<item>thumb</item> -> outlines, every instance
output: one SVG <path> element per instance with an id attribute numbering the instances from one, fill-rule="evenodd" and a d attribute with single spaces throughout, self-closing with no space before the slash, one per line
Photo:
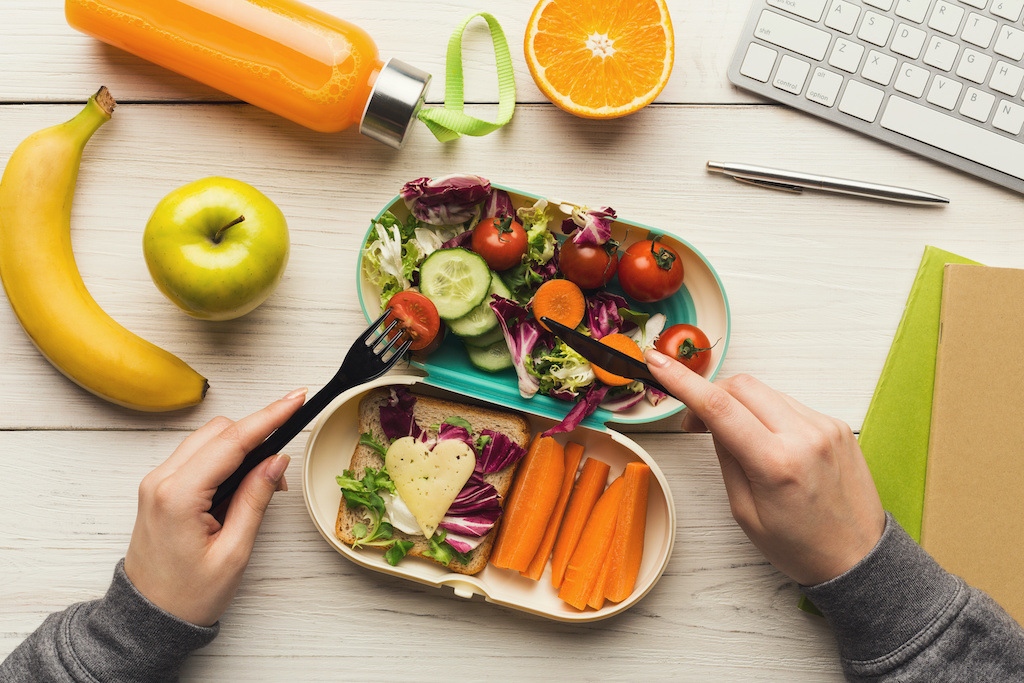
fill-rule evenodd
<path id="1" fill-rule="evenodd" d="M 266 460 L 247 475 L 232 498 L 226 514 L 221 534 L 248 556 L 254 543 L 265 512 L 274 493 L 281 484 L 290 461 L 290 456 L 279 454 Z"/>

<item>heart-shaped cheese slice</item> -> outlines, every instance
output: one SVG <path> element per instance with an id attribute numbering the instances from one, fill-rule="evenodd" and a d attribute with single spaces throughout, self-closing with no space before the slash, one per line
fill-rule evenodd
<path id="1" fill-rule="evenodd" d="M 397 440 L 388 448 L 385 458 L 385 467 L 395 485 L 397 492 L 412 513 L 426 538 L 432 537 L 439 523 L 474 471 L 475 463 L 475 453 L 467 444 L 456 439 L 447 439 L 439 442 L 431 449 L 414 437 L 404 437 Z"/>

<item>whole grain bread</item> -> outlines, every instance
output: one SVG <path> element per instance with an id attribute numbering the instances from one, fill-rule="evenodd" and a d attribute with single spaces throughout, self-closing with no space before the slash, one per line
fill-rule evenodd
<path id="1" fill-rule="evenodd" d="M 529 448 L 530 426 L 523 416 L 513 412 L 468 405 L 417 394 L 417 399 L 413 411 L 416 422 L 425 429 L 452 417 L 461 417 L 471 424 L 475 433 L 488 429 L 504 434 L 513 442 L 525 448 Z M 389 443 L 381 427 L 379 416 L 380 407 L 391 399 L 391 389 L 384 387 L 370 392 L 362 400 L 359 407 L 358 434 L 369 432 L 382 444 Z M 455 559 L 447 566 L 451 571 L 464 574 L 474 574 L 486 567 L 498 528 L 496 524 L 479 546 L 470 552 L 467 564 Z M 354 525 L 365 521 L 360 509 L 350 509 L 342 497 L 336 524 L 336 536 L 349 546 L 355 542 Z M 385 462 L 380 454 L 370 446 L 358 444 L 354 453 L 349 468 L 359 480 L 364 476 L 365 467 L 382 468 Z M 517 463 L 495 473 L 484 475 L 485 480 L 496 488 L 503 504 L 514 477 Z M 406 555 L 435 561 L 423 554 L 429 549 L 429 541 L 421 535 L 409 535 L 395 529 L 394 536 L 396 540 L 413 541 L 413 547 Z"/>

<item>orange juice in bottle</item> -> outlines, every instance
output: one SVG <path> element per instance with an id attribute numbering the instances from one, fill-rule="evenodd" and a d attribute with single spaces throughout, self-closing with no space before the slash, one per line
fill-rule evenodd
<path id="1" fill-rule="evenodd" d="M 397 60 L 382 62 L 371 36 L 353 24 L 293 0 L 66 0 L 66 17 L 71 26 L 98 39 L 322 133 L 336 132 L 359 122 L 361 133 L 399 148 L 426 94 L 429 74 Z"/>

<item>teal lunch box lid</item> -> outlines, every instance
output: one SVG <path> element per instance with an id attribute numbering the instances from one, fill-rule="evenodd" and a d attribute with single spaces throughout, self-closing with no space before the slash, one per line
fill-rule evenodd
<path id="1" fill-rule="evenodd" d="M 636 309 L 653 314 L 660 313 L 666 316 L 666 326 L 683 323 L 699 326 L 713 344 L 711 363 L 704 376 L 711 380 L 718 374 L 729 346 L 731 326 L 731 316 L 727 297 L 718 274 L 700 252 L 689 243 L 673 234 L 620 218 L 612 224 L 612 238 L 620 242 L 622 249 L 653 234 L 663 236 L 662 241 L 678 252 L 684 268 L 684 280 L 681 289 L 669 299 L 652 303 L 636 304 Z M 471 364 L 460 340 L 450 332 L 440 347 L 423 361 L 413 361 L 410 365 L 425 372 L 423 383 L 525 412 L 560 421 L 575 404 L 539 394 L 527 399 L 520 395 L 517 376 L 513 367 L 493 374 Z M 629 424 L 647 423 L 673 415 L 685 407 L 671 396 L 653 405 L 645 398 L 631 408 L 615 412 L 600 407 L 580 424 L 604 432 L 608 423 Z M 360 245 L 357 266 L 357 293 L 367 323 L 377 318 L 381 312 L 379 290 L 364 277 L 362 265 L 362 249 L 374 228 L 372 223 Z M 492 188 L 508 191 L 514 207 L 531 206 L 540 196 L 492 183 Z M 388 210 L 402 221 L 409 216 L 408 209 L 400 196 L 395 196 L 375 217 L 375 222 Z M 556 215 L 549 229 L 559 238 L 561 219 L 569 216 L 558 208 L 565 202 L 546 198 Z M 616 277 L 605 290 L 625 297 Z"/>

